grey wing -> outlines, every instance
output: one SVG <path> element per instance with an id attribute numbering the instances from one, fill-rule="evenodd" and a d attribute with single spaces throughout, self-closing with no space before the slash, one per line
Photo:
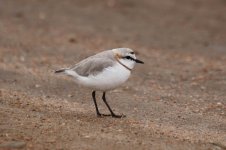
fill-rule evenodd
<path id="1" fill-rule="evenodd" d="M 80 75 L 83 76 L 95 75 L 99 73 L 105 69 L 105 68 L 110 67 L 114 65 L 114 61 L 111 59 L 101 58 L 91 57 L 88 59 L 86 59 L 75 65 L 72 69 L 74 71 Z"/>

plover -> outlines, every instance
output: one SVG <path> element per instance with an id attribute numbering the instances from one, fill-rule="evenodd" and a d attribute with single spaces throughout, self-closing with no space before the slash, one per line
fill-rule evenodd
<path id="1" fill-rule="evenodd" d="M 128 48 L 115 48 L 117 49 L 107 50 L 99 53 L 95 55 L 89 57 L 74 65 L 73 67 L 60 69 L 55 71 L 55 73 L 63 73 L 72 77 L 75 79 L 75 82 L 85 87 L 92 89 L 92 96 L 94 103 L 96 111 L 97 116 L 104 116 L 104 114 L 101 114 L 99 111 L 96 100 L 96 91 L 100 91 L 104 93 L 102 97 L 103 101 L 106 105 L 110 112 L 110 116 L 118 118 L 124 117 L 124 115 L 117 115 L 114 113 L 106 100 L 106 92 L 114 89 L 118 87 L 124 83 L 128 79 L 131 74 L 131 72 L 134 67 L 135 63 L 139 63 L 143 64 L 144 62 L 140 60 L 136 59 L 136 57 L 134 51 Z"/>

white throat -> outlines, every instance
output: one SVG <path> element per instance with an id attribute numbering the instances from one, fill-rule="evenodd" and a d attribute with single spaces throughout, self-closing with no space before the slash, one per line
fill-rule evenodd
<path id="1" fill-rule="evenodd" d="M 135 62 L 130 60 L 124 59 L 119 59 L 120 62 L 131 70 L 134 68 L 135 64 Z"/>

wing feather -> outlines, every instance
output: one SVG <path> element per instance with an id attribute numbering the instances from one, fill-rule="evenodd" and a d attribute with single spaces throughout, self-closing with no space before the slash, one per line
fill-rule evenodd
<path id="1" fill-rule="evenodd" d="M 74 66 L 71 70 L 75 71 L 77 73 L 82 76 L 96 75 L 97 74 L 101 72 L 106 68 L 111 67 L 113 66 L 115 62 L 113 57 L 111 51 L 106 51 L 101 53 L 100 53 L 96 55 L 89 57 L 86 59 L 85 59 L 79 63 Z"/>

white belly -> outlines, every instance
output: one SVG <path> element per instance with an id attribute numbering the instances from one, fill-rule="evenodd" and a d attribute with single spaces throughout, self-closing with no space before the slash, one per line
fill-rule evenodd
<path id="1" fill-rule="evenodd" d="M 78 83 L 84 86 L 88 87 L 94 90 L 105 91 L 111 90 L 116 88 L 124 83 L 129 77 L 131 73 L 130 71 L 121 65 L 117 63 L 117 64 L 112 67 L 109 67 L 103 70 L 104 71 L 100 73 L 95 76 L 91 75 L 87 77 L 83 77 Z"/>

